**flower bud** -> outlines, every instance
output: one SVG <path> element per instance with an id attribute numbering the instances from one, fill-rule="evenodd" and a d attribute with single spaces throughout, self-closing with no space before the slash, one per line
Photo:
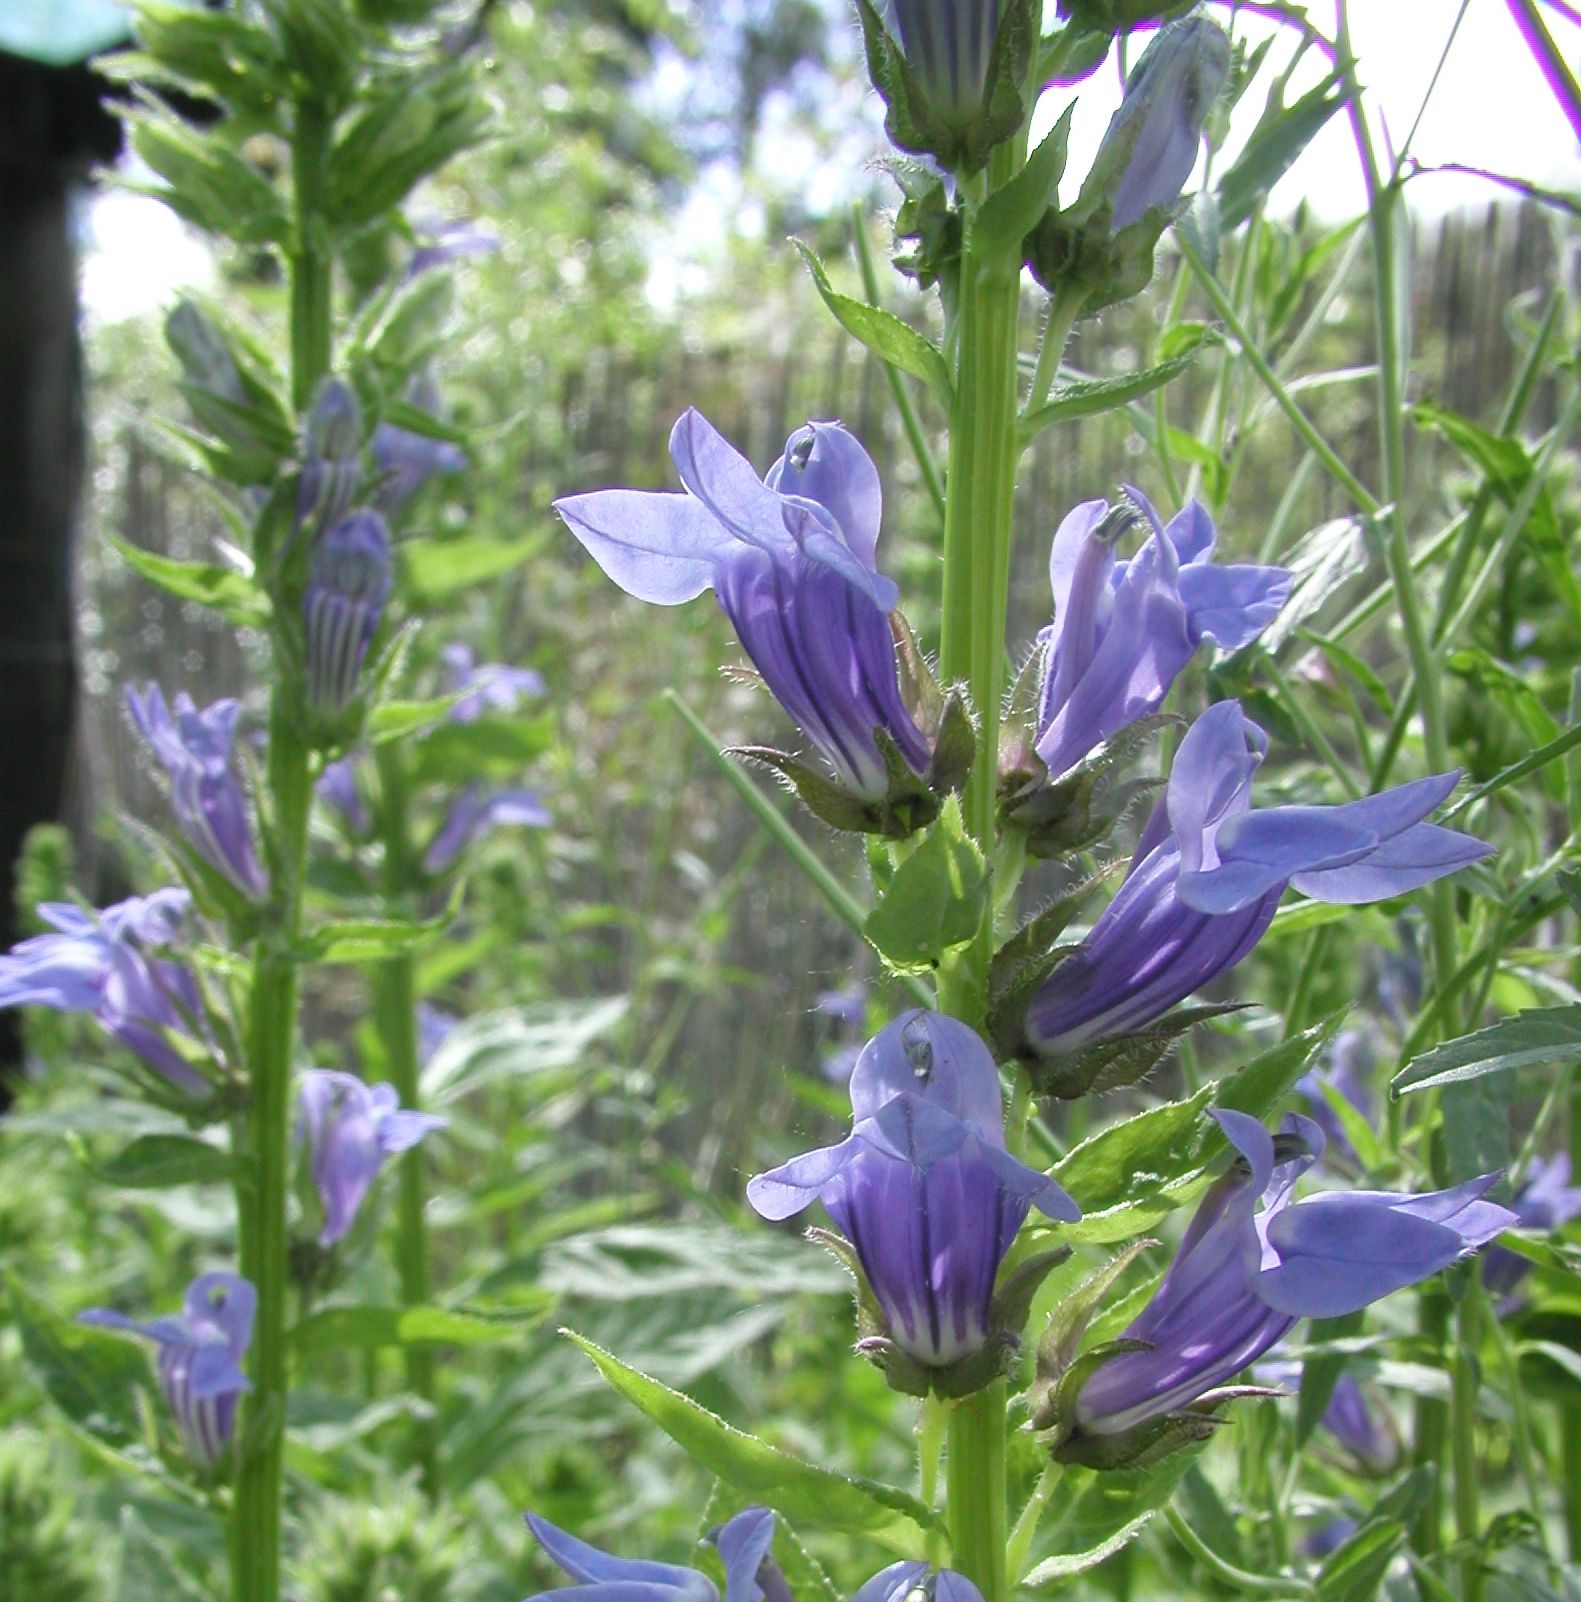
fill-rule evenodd
<path id="1" fill-rule="evenodd" d="M 296 515 L 298 528 L 319 529 L 336 523 L 346 515 L 362 484 L 360 452 L 362 437 L 361 409 L 354 391 L 341 380 L 331 378 L 322 385 L 306 424 L 303 465 L 298 482 Z"/>
<path id="2" fill-rule="evenodd" d="M 307 644 L 308 701 L 315 710 L 333 717 L 344 711 L 356 696 L 361 667 L 391 588 L 391 558 L 389 536 L 381 516 L 363 508 L 342 519 L 319 538 L 313 552 L 305 604 Z"/>
<path id="3" fill-rule="evenodd" d="M 933 113 L 952 131 L 965 131 L 979 112 L 987 83 L 991 57 L 1000 19 L 1000 0 L 890 0 L 886 18 Z"/>

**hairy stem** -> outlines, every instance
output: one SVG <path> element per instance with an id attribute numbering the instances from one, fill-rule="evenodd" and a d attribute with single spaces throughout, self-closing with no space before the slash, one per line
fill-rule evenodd
<path id="1" fill-rule="evenodd" d="M 950 1415 L 948 1445 L 948 1512 L 954 1568 L 974 1581 L 986 1602 L 1005 1602 L 1009 1592 L 1006 1557 L 1008 1516 L 1005 1467 L 1006 1407 L 1005 1382 L 1000 1380 L 957 1403 Z"/>

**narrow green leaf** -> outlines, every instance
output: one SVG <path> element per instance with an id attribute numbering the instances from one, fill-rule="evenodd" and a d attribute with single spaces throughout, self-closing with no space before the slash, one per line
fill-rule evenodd
<path id="1" fill-rule="evenodd" d="M 1287 107 L 1271 105 L 1259 121 L 1237 161 L 1221 176 L 1216 189 L 1222 228 L 1227 235 L 1249 216 L 1257 200 L 1268 192 L 1333 115 L 1345 104 L 1347 97 L 1336 73 Z"/>
<path id="2" fill-rule="evenodd" d="M 145 1354 L 126 1338 L 71 1322 L 28 1293 L 14 1276 L 6 1275 L 12 1313 L 26 1360 L 51 1398 L 73 1422 L 96 1437 L 124 1445 L 140 1436 L 135 1398 L 138 1388 L 147 1384 L 150 1372 Z"/>
<path id="3" fill-rule="evenodd" d="M 157 1537 L 129 1506 L 121 1509 L 119 1561 L 113 1602 L 205 1602 L 209 1594 L 180 1565 L 168 1546 Z"/>
<path id="4" fill-rule="evenodd" d="M 1075 379 L 1055 387 L 1047 403 L 1022 417 L 1020 425 L 1023 438 L 1029 440 L 1051 423 L 1098 414 L 1117 409 L 1162 387 L 1187 370 L 1196 358 L 1197 348 L 1193 347 L 1182 354 L 1174 355 L 1154 366 L 1136 372 L 1099 379 Z"/>
<path id="5" fill-rule="evenodd" d="M 1413 1059 L 1391 1082 L 1391 1094 L 1395 1096 L 1522 1068 L 1581 1061 L 1581 1002 L 1564 1006 L 1527 1010 L 1482 1030 L 1451 1040 Z"/>
<path id="6" fill-rule="evenodd" d="M 958 797 L 951 795 L 915 850 L 901 863 L 880 901 L 864 923 L 864 934 L 885 961 L 899 972 L 933 969 L 944 952 L 974 937 L 981 924 L 990 886 L 989 868 L 980 848 L 967 832 Z"/>
<path id="7" fill-rule="evenodd" d="M 924 335 L 886 311 L 833 290 L 821 261 L 808 247 L 793 238 L 791 242 L 800 253 L 813 278 L 814 284 L 827 307 L 846 330 L 889 364 L 928 383 L 943 397 L 950 395 L 950 372 L 943 356 Z"/>
<path id="8" fill-rule="evenodd" d="M 228 1182 L 235 1173 L 235 1162 L 229 1153 L 194 1137 L 171 1134 L 148 1134 L 136 1140 L 96 1168 L 97 1176 L 105 1183 L 124 1189 L 166 1188 L 177 1185 Z"/>
<path id="9" fill-rule="evenodd" d="M 247 575 L 220 565 L 183 562 L 151 553 L 127 542 L 112 532 L 107 535 L 115 551 L 140 575 L 168 593 L 209 606 L 238 626 L 266 627 L 272 614 L 268 595 Z"/>
<path id="10" fill-rule="evenodd" d="M 1367 1602 L 1376 1595 L 1380 1584 L 1406 1538 L 1406 1526 L 1396 1519 L 1366 1525 L 1331 1554 L 1320 1571 L 1316 1587 L 1317 1602 Z"/>
<path id="11" fill-rule="evenodd" d="M 356 963 L 381 960 L 392 955 L 414 951 L 438 937 L 449 927 L 459 907 L 463 886 L 458 884 L 446 909 L 434 918 L 420 921 L 373 918 L 338 920 L 321 925 L 307 936 L 300 947 L 303 962 Z"/>
<path id="12" fill-rule="evenodd" d="M 404 542 L 397 551 L 397 565 L 401 588 L 430 602 L 504 575 L 519 566 L 541 547 L 541 541 L 530 539 L 505 540 L 481 535 L 467 535 L 445 539 L 424 538 Z"/>
<path id="13" fill-rule="evenodd" d="M 1201 1443 L 1175 1451 L 1152 1467 L 1137 1471 L 1095 1471 L 1079 1467 L 1067 1468 L 1060 1490 L 1061 1515 L 1051 1534 L 1057 1553 L 1037 1565 L 1026 1577 L 1022 1587 L 1030 1589 L 1083 1572 L 1099 1564 L 1128 1544 L 1166 1503 L 1200 1451 Z"/>
<path id="14" fill-rule="evenodd" d="M 903 1554 L 915 1554 L 928 1531 L 944 1531 L 940 1516 L 906 1491 L 866 1479 L 841 1475 L 801 1460 L 731 1426 L 690 1399 L 631 1368 L 600 1347 L 567 1329 L 563 1333 L 589 1357 L 609 1384 L 648 1417 L 704 1469 L 796 1522 L 830 1533 L 862 1534 L 881 1540 Z"/>
<path id="15" fill-rule="evenodd" d="M 509 1317 L 483 1317 L 437 1307 L 341 1306 L 320 1309 L 294 1328 L 291 1339 L 297 1354 L 304 1356 L 323 1351 L 421 1345 L 468 1346 L 520 1341 L 524 1332 L 539 1323 L 554 1309 L 555 1298 L 549 1293 L 524 1288 L 515 1292 Z"/>
<path id="16" fill-rule="evenodd" d="M 1057 200 L 1056 187 L 1064 171 L 1070 126 L 1075 107 L 1074 100 L 1033 152 L 1020 172 L 1008 183 L 991 195 L 978 212 L 975 223 L 977 237 L 998 239 L 1011 244 L 1019 243 L 1038 223 L 1049 206 Z"/>

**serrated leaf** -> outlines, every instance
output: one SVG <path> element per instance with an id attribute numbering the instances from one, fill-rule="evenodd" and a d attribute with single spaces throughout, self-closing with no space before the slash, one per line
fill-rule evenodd
<path id="1" fill-rule="evenodd" d="M 235 1162 L 229 1153 L 191 1136 L 168 1134 L 148 1134 L 136 1140 L 94 1169 L 98 1178 L 112 1186 L 128 1189 L 164 1188 L 178 1185 L 229 1182 L 235 1174 Z"/>
<path id="2" fill-rule="evenodd" d="M 1071 380 L 1054 388 L 1048 402 L 1023 416 L 1019 425 L 1023 439 L 1030 440 L 1045 427 L 1054 422 L 1096 415 L 1119 408 L 1162 387 L 1186 371 L 1196 359 L 1197 349 L 1193 347 L 1185 353 L 1171 357 L 1152 367 L 1108 378 Z"/>
<path id="3" fill-rule="evenodd" d="M 1522 1068 L 1581 1061 L 1581 1002 L 1559 1007 L 1531 1009 L 1479 1031 L 1448 1041 L 1413 1059 L 1390 1083 L 1392 1097 Z"/>
<path id="4" fill-rule="evenodd" d="M 793 1521 L 828 1532 L 867 1535 L 907 1554 L 918 1551 L 927 1532 L 944 1530 L 940 1516 L 906 1491 L 867 1479 L 847 1476 L 810 1464 L 739 1430 L 684 1395 L 635 1370 L 586 1338 L 566 1329 L 563 1333 L 593 1362 L 608 1383 L 649 1418 L 704 1469 Z"/>
<path id="5" fill-rule="evenodd" d="M 320 1309 L 294 1328 L 290 1337 L 297 1353 L 304 1356 L 323 1351 L 422 1345 L 468 1346 L 520 1341 L 524 1333 L 548 1316 L 556 1302 L 549 1292 L 539 1291 L 525 1305 L 520 1291 L 513 1300 L 509 1317 L 484 1317 L 437 1307 L 339 1306 Z"/>
<path id="6" fill-rule="evenodd" d="M 1264 114 L 1237 159 L 1215 186 L 1222 229 L 1228 234 L 1250 215 L 1257 200 L 1268 192 L 1322 128 L 1345 103 L 1347 96 L 1337 73 L 1287 107 L 1272 104 Z"/>
<path id="7" fill-rule="evenodd" d="M 834 290 L 819 259 L 807 246 L 793 239 L 826 306 L 846 330 L 890 365 L 928 383 L 943 397 L 949 396 L 951 385 L 949 370 L 943 356 L 924 335 L 886 311 Z"/>
<path id="8" fill-rule="evenodd" d="M 114 549 L 138 574 L 172 595 L 209 606 L 238 626 L 267 627 L 272 611 L 267 593 L 248 576 L 236 570 L 214 564 L 190 563 L 168 558 L 140 549 L 111 532 L 107 536 Z"/>
<path id="9" fill-rule="evenodd" d="M 422 921 L 385 918 L 343 919 L 324 924 L 307 934 L 299 948 L 302 962 L 357 963 L 378 961 L 390 956 L 415 951 L 443 934 L 455 917 L 459 905 L 461 889 L 459 885 L 448 906 L 436 917 Z"/>
<path id="10" fill-rule="evenodd" d="M 1008 183 L 993 193 L 979 209 L 974 224 L 974 239 L 992 238 L 1017 245 L 1041 218 L 1046 209 L 1057 201 L 1057 186 L 1065 168 L 1070 125 L 1075 109 L 1074 100 L 1028 158 L 1024 168 Z"/>
<path id="11" fill-rule="evenodd" d="M 958 796 L 950 795 L 918 845 L 896 870 L 891 883 L 864 924 L 864 935 L 889 965 L 902 972 L 933 968 L 945 952 L 975 937 L 987 907 L 991 878 L 983 853 L 966 829 Z"/>

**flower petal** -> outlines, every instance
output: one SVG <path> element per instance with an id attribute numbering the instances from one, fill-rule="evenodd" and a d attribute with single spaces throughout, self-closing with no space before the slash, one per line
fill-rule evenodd
<path id="1" fill-rule="evenodd" d="M 737 543 L 707 507 L 688 494 L 609 489 L 558 499 L 553 507 L 607 576 L 631 596 L 653 604 L 672 605 L 691 600 L 712 586 L 717 565 Z"/>
<path id="2" fill-rule="evenodd" d="M 1362 904 L 1404 894 L 1489 856 L 1495 848 L 1464 833 L 1422 822 L 1387 840 L 1356 862 L 1338 867 L 1307 871 L 1292 875 L 1291 884 L 1306 896 L 1336 904 Z"/>
<path id="3" fill-rule="evenodd" d="M 776 1168 L 750 1178 L 746 1192 L 749 1203 L 760 1216 L 771 1221 L 780 1221 L 793 1215 L 815 1200 L 823 1189 L 868 1144 L 854 1133 L 838 1144 L 801 1154 Z"/>
<path id="4" fill-rule="evenodd" d="M 874 568 L 882 513 L 881 483 L 874 463 L 857 438 L 837 422 L 812 422 L 789 436 L 784 454 L 772 465 L 764 479 L 768 488 L 820 504 L 832 515 L 850 551 L 869 568 Z M 811 450 L 799 451 L 811 433 Z M 803 465 L 797 466 L 797 458 L 804 455 Z"/>

